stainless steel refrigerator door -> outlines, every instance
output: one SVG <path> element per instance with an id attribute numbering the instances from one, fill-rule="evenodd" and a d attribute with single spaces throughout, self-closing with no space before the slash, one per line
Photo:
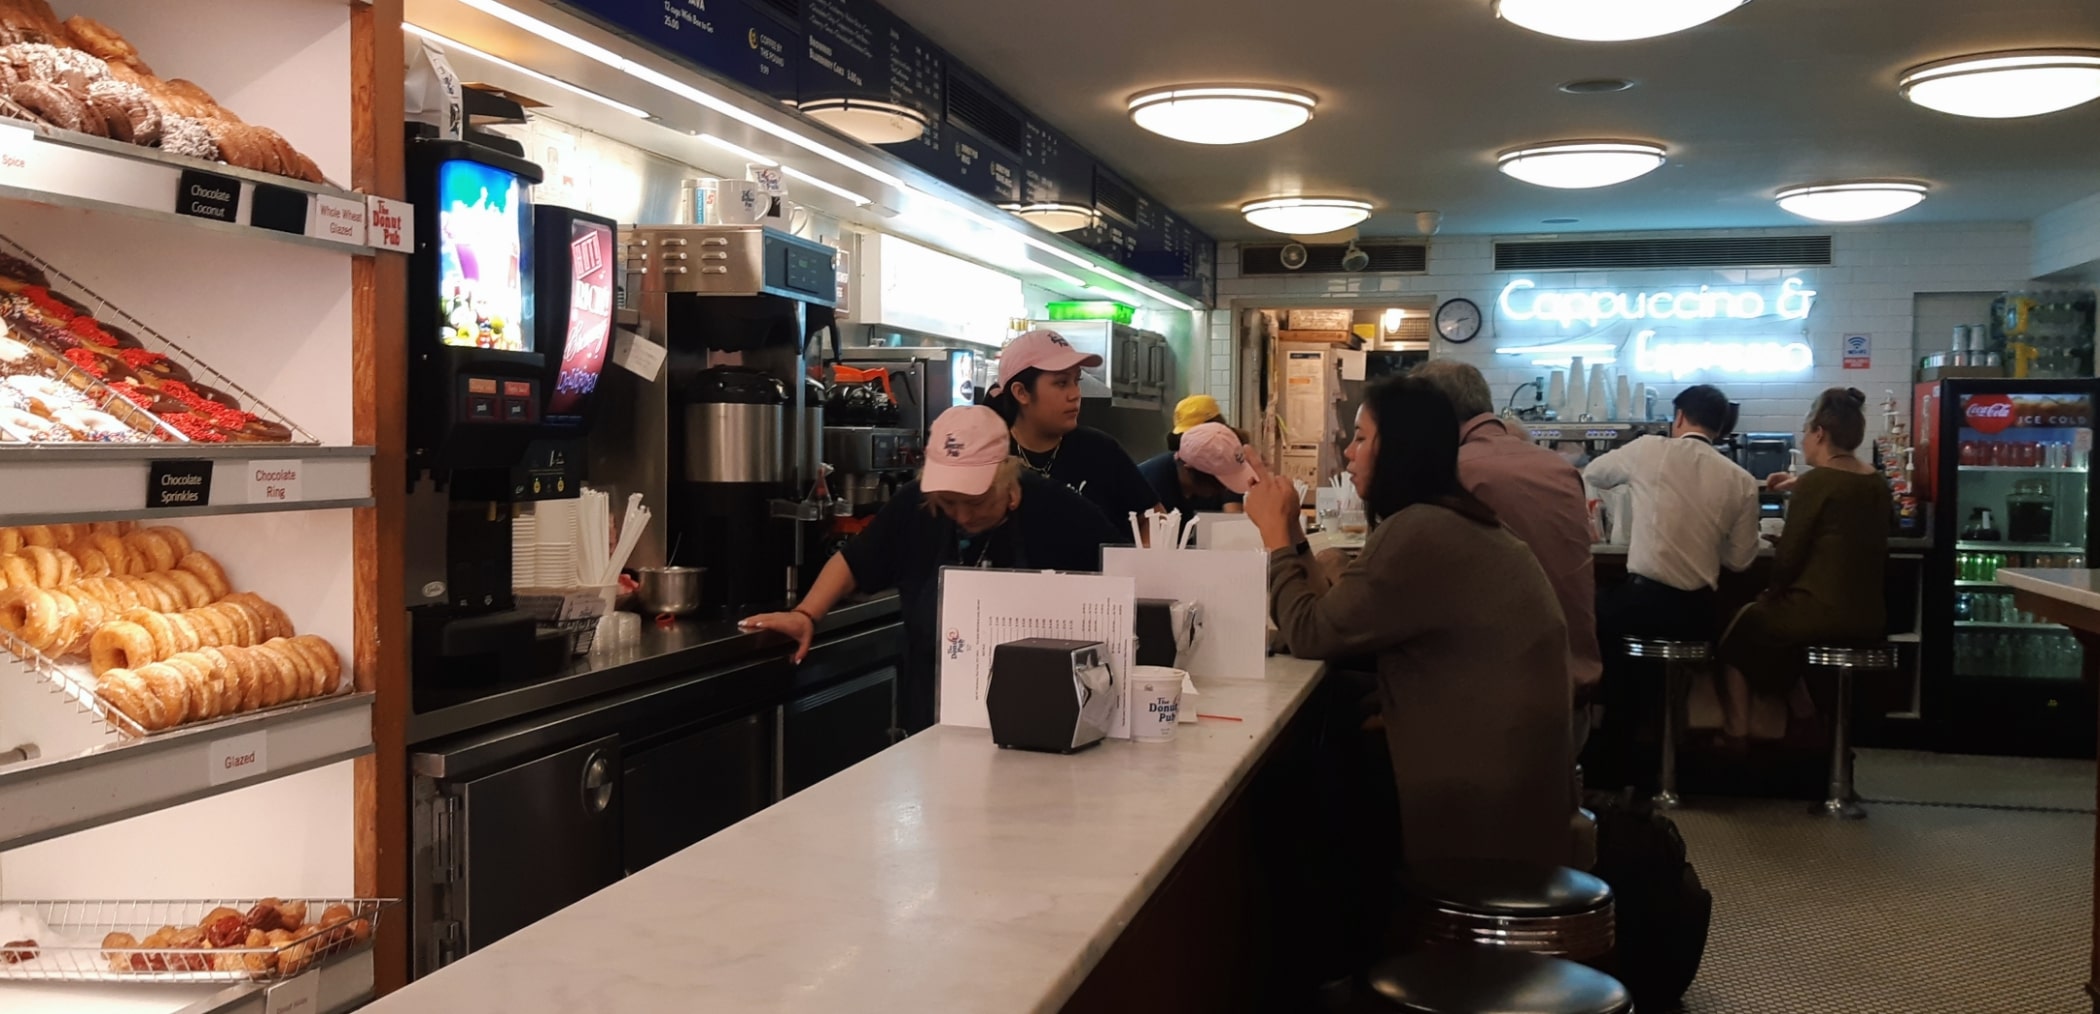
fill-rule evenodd
<path id="1" fill-rule="evenodd" d="M 620 879 L 623 875 L 620 737 L 609 736 L 458 785 L 461 800 L 458 832 L 462 859 L 463 938 L 467 953 L 479 949 Z"/>

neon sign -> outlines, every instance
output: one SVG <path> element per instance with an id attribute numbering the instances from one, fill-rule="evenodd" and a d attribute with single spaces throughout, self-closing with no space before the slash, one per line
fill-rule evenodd
<path id="1" fill-rule="evenodd" d="M 1796 277 L 1790 277 L 1769 297 L 1758 289 L 1701 287 L 1638 293 L 1604 291 L 1536 291 L 1536 283 L 1528 279 L 1511 280 L 1501 292 L 1497 302 L 1503 318 L 1514 321 L 1558 321 L 1564 329 L 1580 323 L 1594 328 L 1611 321 L 1679 320 L 1753 320 L 1773 316 L 1786 320 L 1804 320 L 1809 316 L 1817 293 Z M 1527 291 L 1533 292 L 1527 302 L 1521 295 Z"/>
<path id="2" fill-rule="evenodd" d="M 1656 332 L 1644 329 L 1635 336 L 1635 371 L 1644 374 L 1668 374 L 1675 380 L 1704 370 L 1737 375 L 1800 373 L 1809 371 L 1813 365 L 1812 347 L 1803 341 L 1749 340 L 1683 341 L 1664 344 L 1651 343 Z"/>

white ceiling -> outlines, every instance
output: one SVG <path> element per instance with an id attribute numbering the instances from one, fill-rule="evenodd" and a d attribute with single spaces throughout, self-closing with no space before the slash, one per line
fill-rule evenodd
<path id="1" fill-rule="evenodd" d="M 1849 177 L 1910 177 L 1933 184 L 1931 199 L 1893 222 L 2025 220 L 2100 191 L 2100 102 L 2046 117 L 2011 121 L 1963 120 L 1914 106 L 1895 94 L 1896 75 L 1909 65 L 1965 53 L 2026 46 L 2100 46 L 2100 0 L 1757 0 L 1711 24 L 1677 35 L 1630 43 L 1575 43 L 1544 37 L 1491 18 L 1488 0 L 1072 0 L 1026 8 L 983 0 L 883 0 L 888 7 L 1124 174 L 1222 240 L 1272 236 L 1245 224 L 1234 209 L 1244 201 L 1279 193 L 1362 196 L 1381 208 L 1364 235 L 1413 235 L 1415 210 L 1440 209 L 1447 235 L 1802 225 L 1769 199 L 1785 185 Z M 1122 109 L 1129 94 L 1154 85 L 1219 82 L 1284 84 L 1314 90 L 1323 102 L 1312 124 L 1277 139 L 1231 148 L 1192 147 L 1135 128 Z M 1511 181 L 1493 169 L 1497 151 L 1530 141 L 1594 137 L 1650 138 L 1670 147 L 1671 163 L 1641 180 L 1597 191 L 1555 191 Z M 1565 81 L 1600 77 L 1632 78 L 1638 87 L 1618 94 L 1568 95 L 1555 88 Z M 1576 225 L 1542 225 L 1560 216 L 1580 219 Z"/>

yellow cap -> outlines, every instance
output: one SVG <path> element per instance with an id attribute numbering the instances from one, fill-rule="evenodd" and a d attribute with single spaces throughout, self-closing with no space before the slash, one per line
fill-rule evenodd
<path id="1" fill-rule="evenodd" d="M 1181 434 L 1198 425 L 1222 418 L 1222 412 L 1215 398 L 1206 394 L 1198 394 L 1183 399 L 1177 404 L 1174 414 L 1174 434 Z"/>

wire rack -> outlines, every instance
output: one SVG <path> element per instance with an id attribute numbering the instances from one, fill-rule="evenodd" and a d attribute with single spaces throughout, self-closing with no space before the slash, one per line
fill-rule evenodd
<path id="1" fill-rule="evenodd" d="M 244 410 L 287 427 L 292 433 L 291 445 L 318 445 L 319 441 L 286 416 L 155 329 L 126 312 L 104 297 L 4 234 L 0 234 L 0 250 L 42 269 L 54 283 L 62 282 L 66 288 L 64 295 L 87 306 L 96 320 L 118 324 L 134 334 L 151 351 L 170 355 L 194 375 L 207 376 L 209 385 L 239 396 Z M 140 408 L 131 410 L 150 419 L 158 430 L 167 434 L 172 442 L 187 442 L 188 438 Z M 120 404 L 130 404 L 117 397 Z"/>
<path id="2" fill-rule="evenodd" d="M 138 738 L 149 734 L 140 724 L 99 697 L 91 684 L 83 682 L 78 676 L 11 633 L 0 629 L 0 646 L 12 655 L 21 669 L 45 684 L 51 692 L 65 699 L 81 712 L 102 720 L 112 735 L 127 738 Z"/>
<path id="3" fill-rule="evenodd" d="M 198 922 L 218 908 L 230 909 L 243 914 L 242 935 L 260 902 L 256 899 L 144 901 L 27 901 L 0 903 L 0 916 L 12 909 L 29 918 L 27 929 L 46 929 L 51 939 L 37 939 L 33 945 L 22 941 L 0 941 L 0 980 L 121 983 L 191 983 L 268 981 L 289 978 L 322 963 L 368 948 L 382 914 L 397 903 L 394 899 L 305 899 L 306 919 L 284 943 L 265 947 L 177 947 L 103 946 L 110 934 L 123 933 L 142 941 L 164 926 L 178 930 L 201 929 Z M 351 918 L 325 927 L 311 925 L 333 904 L 348 907 Z"/>

